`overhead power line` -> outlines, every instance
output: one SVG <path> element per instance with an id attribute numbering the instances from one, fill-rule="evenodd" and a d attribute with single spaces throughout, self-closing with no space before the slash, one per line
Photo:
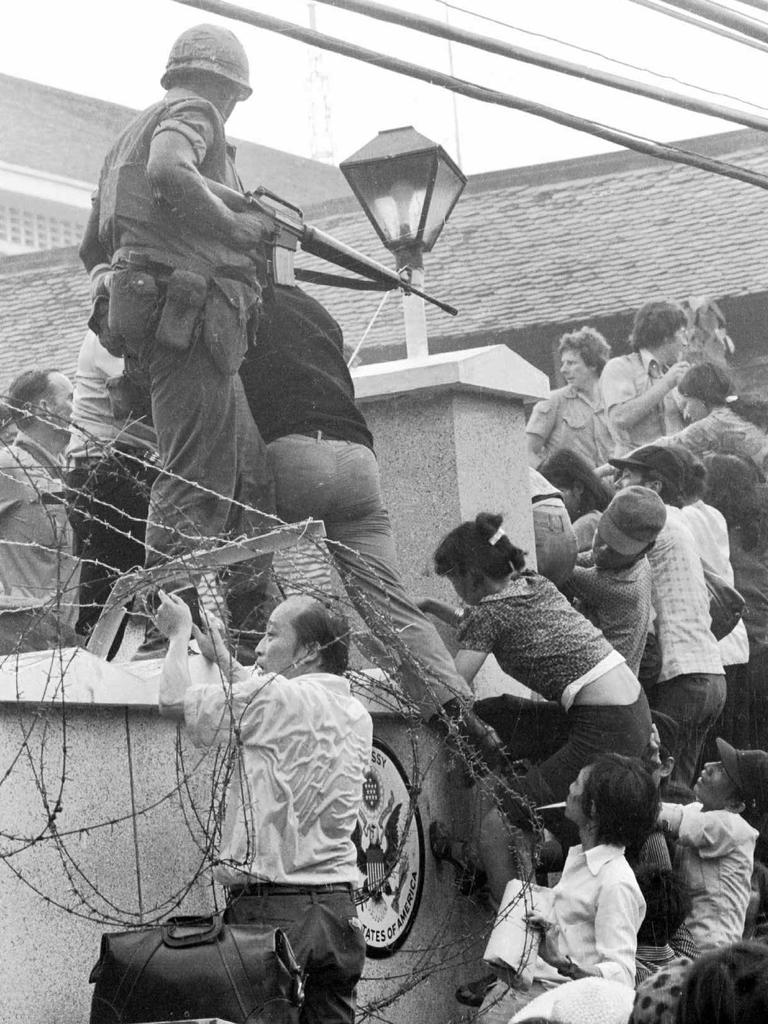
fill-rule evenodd
<path id="1" fill-rule="evenodd" d="M 731 164 L 632 134 L 528 100 L 459 79 L 441 72 L 408 62 L 266 15 L 217 0 L 174 0 L 174 2 L 275 32 L 287 37 L 365 62 L 375 66 L 443 87 L 474 99 L 518 110 L 603 139 L 610 142 L 659 159 L 684 164 L 747 183 L 768 190 L 768 176 Z"/>
<path id="2" fill-rule="evenodd" d="M 446 10 L 456 11 L 479 20 L 500 26 L 516 33 L 553 43 L 589 57 L 596 57 L 617 66 L 633 71 L 651 75 L 656 78 L 723 99 L 732 100 L 768 112 L 768 107 L 739 95 L 729 93 L 689 81 L 672 74 L 617 58 L 601 51 L 582 46 L 555 36 L 540 32 L 474 11 L 445 0 L 438 0 Z M 768 11 L 768 0 L 754 0 L 754 2 L 764 2 Z"/>
<path id="3" fill-rule="evenodd" d="M 719 25 L 705 19 L 688 14 L 683 11 L 668 6 L 658 0 L 629 0 L 635 4 L 717 35 L 764 52 L 768 52 L 768 44 L 744 35 L 739 31 Z"/>
<path id="4" fill-rule="evenodd" d="M 768 24 L 734 11 L 710 0 L 664 0 L 670 5 L 732 29 L 748 37 L 759 40 L 764 43 L 768 43 Z"/>
<path id="5" fill-rule="evenodd" d="M 317 0 L 323 4 L 342 9 L 479 49 L 483 51 L 651 99 L 698 113 L 716 117 L 759 130 L 768 130 L 768 119 L 759 115 L 673 92 L 664 88 L 540 53 L 494 38 L 465 30 L 443 22 L 389 7 L 373 0 Z"/>

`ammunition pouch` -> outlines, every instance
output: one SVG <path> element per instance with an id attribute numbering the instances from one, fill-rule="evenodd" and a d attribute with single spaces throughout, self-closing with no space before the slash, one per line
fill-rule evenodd
<path id="1" fill-rule="evenodd" d="M 147 270 L 130 267 L 122 267 L 118 265 L 113 272 L 109 301 L 108 328 L 110 336 L 121 339 L 124 352 L 136 356 L 141 355 L 147 343 L 154 336 L 160 309 L 160 292 L 156 280 Z"/>
<path id="2" fill-rule="evenodd" d="M 155 336 L 157 343 L 171 349 L 182 351 L 190 348 L 198 330 L 201 312 L 205 306 L 208 289 L 208 279 L 202 275 L 188 270 L 174 269 L 170 275 L 165 286 L 165 296 Z"/>
<path id="3" fill-rule="evenodd" d="M 217 277 L 211 280 L 206 301 L 202 335 L 203 341 L 216 367 L 224 375 L 234 375 L 238 371 L 247 350 L 249 339 L 255 331 L 256 319 L 260 304 L 260 291 L 254 283 L 246 283 L 235 279 Z"/>

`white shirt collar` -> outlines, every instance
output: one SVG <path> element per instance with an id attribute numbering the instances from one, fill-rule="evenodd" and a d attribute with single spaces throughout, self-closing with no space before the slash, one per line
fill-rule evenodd
<path id="1" fill-rule="evenodd" d="M 600 844 L 585 852 L 583 846 L 579 845 L 573 848 L 574 852 L 583 856 L 588 868 L 595 877 L 604 865 L 610 861 L 624 856 L 625 847 L 608 844 Z"/>

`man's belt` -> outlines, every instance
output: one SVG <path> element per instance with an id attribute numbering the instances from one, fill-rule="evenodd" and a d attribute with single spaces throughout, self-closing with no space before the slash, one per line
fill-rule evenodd
<path id="1" fill-rule="evenodd" d="M 296 885 L 267 882 L 254 882 L 241 886 L 233 886 L 228 888 L 229 896 L 233 899 L 245 896 L 262 897 L 271 895 L 282 896 L 298 896 L 323 894 L 342 893 L 351 895 L 353 888 L 352 883 L 331 883 L 311 885 Z"/>

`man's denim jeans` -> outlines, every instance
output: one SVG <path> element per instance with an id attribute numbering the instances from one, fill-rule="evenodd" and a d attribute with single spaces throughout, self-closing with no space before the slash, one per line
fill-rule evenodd
<path id="1" fill-rule="evenodd" d="M 403 687 L 427 718 L 455 694 L 469 697 L 469 688 L 456 671 L 453 661 L 434 627 L 406 594 L 397 566 L 397 560 L 388 513 L 383 507 L 378 467 L 373 451 L 360 444 L 293 434 L 276 440 L 267 445 L 268 459 L 276 484 L 278 516 L 289 522 L 311 517 L 324 519 L 329 548 L 354 606 L 376 637 L 390 648 L 389 653 L 398 656 L 391 643 L 395 633 L 404 647 L 400 652 Z"/>
<path id="2" fill-rule="evenodd" d="M 674 749 L 675 763 L 674 778 L 687 786 L 693 785 L 699 756 L 709 730 L 714 724 L 724 707 L 726 696 L 725 675 L 702 673 L 692 673 L 677 676 L 657 684 L 648 690 L 648 698 L 652 709 L 660 711 L 674 719 L 679 727 Z"/>

